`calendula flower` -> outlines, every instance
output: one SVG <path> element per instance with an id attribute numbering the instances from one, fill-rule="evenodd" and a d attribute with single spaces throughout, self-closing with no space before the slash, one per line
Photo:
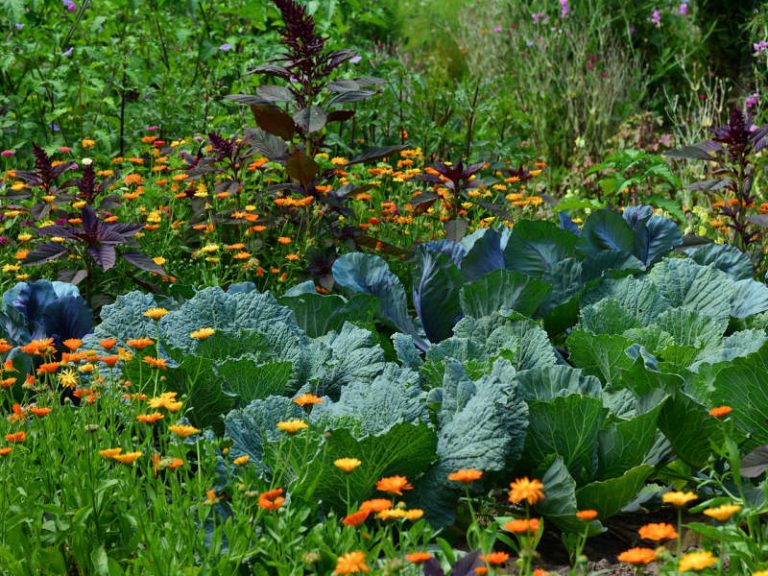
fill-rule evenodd
<path id="1" fill-rule="evenodd" d="M 581 510 L 576 513 L 576 515 L 580 520 L 589 521 L 595 520 L 598 516 L 598 511 L 591 509 L 584 509 L 586 510 Z"/>
<path id="2" fill-rule="evenodd" d="M 166 392 L 157 397 L 151 398 L 148 402 L 148 406 L 153 409 L 165 409 L 171 412 L 177 412 L 183 407 L 183 403 L 175 400 L 176 396 L 176 392 Z"/>
<path id="3" fill-rule="evenodd" d="M 537 518 L 531 519 L 524 519 L 517 519 L 506 522 L 503 526 L 504 530 L 508 531 L 514 534 L 521 534 L 534 533 L 538 532 L 540 526 L 540 522 Z"/>
<path id="4" fill-rule="evenodd" d="M 186 438 L 200 432 L 200 430 L 190 425 L 180 425 L 172 425 L 168 427 L 169 431 L 181 438 Z"/>
<path id="5" fill-rule="evenodd" d="M 292 435 L 300 431 L 308 428 L 309 424 L 303 420 L 297 419 L 292 419 L 285 421 L 281 421 L 277 423 L 277 428 L 282 431 Z"/>
<path id="6" fill-rule="evenodd" d="M 267 510 L 276 510 L 282 506 L 286 499 L 282 495 L 284 491 L 282 488 L 278 488 L 265 492 L 259 496 L 258 505 L 260 507 Z"/>
<path id="7" fill-rule="evenodd" d="M 130 339 L 126 341 L 126 346 L 140 350 L 145 348 L 154 344 L 154 340 L 144 337 L 146 338 Z"/>
<path id="8" fill-rule="evenodd" d="M 156 422 L 164 418 L 164 414 L 157 412 L 146 414 L 140 414 L 136 416 L 137 421 L 144 423 L 151 424 Z"/>
<path id="9" fill-rule="evenodd" d="M 545 497 L 543 491 L 544 486 L 538 479 L 530 480 L 526 477 L 515 480 L 510 485 L 510 490 L 508 499 L 510 503 L 518 504 L 525 500 L 530 505 L 534 505 Z"/>
<path id="10" fill-rule="evenodd" d="M 293 399 L 293 402 L 303 407 L 309 405 L 319 404 L 322 403 L 322 398 L 310 393 L 305 393 Z"/>
<path id="11" fill-rule="evenodd" d="M 360 507 L 360 511 L 365 511 L 368 513 L 377 513 L 392 507 L 392 503 L 390 500 L 382 498 L 367 500 L 361 503 Z"/>
<path id="12" fill-rule="evenodd" d="M 655 561 L 657 558 L 654 550 L 648 548 L 636 547 L 625 551 L 618 555 L 617 559 L 621 562 L 636 565 L 644 565 Z"/>
<path id="13" fill-rule="evenodd" d="M 40 365 L 37 369 L 37 374 L 50 374 L 56 372 L 60 366 L 60 362 L 47 362 L 49 363 L 44 363 Z"/>
<path id="14" fill-rule="evenodd" d="M 370 514 L 370 512 L 365 510 L 360 510 L 350 514 L 343 519 L 342 523 L 347 526 L 356 527 L 362 524 L 366 521 Z"/>
<path id="15" fill-rule="evenodd" d="M 721 406 L 719 407 L 712 408 L 709 412 L 710 415 L 717 418 L 725 417 L 733 411 L 732 407 L 728 406 Z"/>
<path id="16" fill-rule="evenodd" d="M 662 499 L 664 503 L 670 504 L 676 507 L 682 507 L 690 502 L 698 499 L 698 496 L 692 492 L 670 491 L 662 495 Z"/>
<path id="17" fill-rule="evenodd" d="M 414 508 L 414 509 L 405 510 L 405 514 L 404 519 L 414 522 L 420 519 L 424 516 L 424 512 L 422 509 L 418 509 Z"/>
<path id="18" fill-rule="evenodd" d="M 477 480 L 481 479 L 483 475 L 482 471 L 470 468 L 471 469 L 461 469 L 448 475 L 449 480 L 465 484 L 469 484 Z"/>
<path id="19" fill-rule="evenodd" d="M 82 340 L 74 338 L 70 338 L 62 342 L 65 347 L 72 351 L 76 351 L 78 349 L 82 346 Z"/>
<path id="20" fill-rule="evenodd" d="M 716 507 L 706 509 L 702 512 L 707 516 L 713 518 L 721 522 L 725 522 L 742 509 L 741 505 L 730 504 L 727 504 Z"/>
<path id="21" fill-rule="evenodd" d="M 402 495 L 402 490 L 412 490 L 413 486 L 410 484 L 405 476 L 393 476 L 389 477 L 386 477 L 379 480 L 376 485 L 376 490 L 387 493 L 391 495 Z"/>
<path id="22" fill-rule="evenodd" d="M 23 431 L 18 431 L 20 432 L 10 433 L 5 435 L 4 437 L 8 442 L 15 443 L 21 443 L 25 441 L 26 437 L 26 433 Z"/>
<path id="23" fill-rule="evenodd" d="M 198 340 L 204 340 L 212 336 L 216 333 L 216 330 L 212 328 L 204 328 L 197 330 L 190 333 L 190 338 Z"/>
<path id="24" fill-rule="evenodd" d="M 367 574 L 370 570 L 365 563 L 365 553 L 361 551 L 354 551 L 343 555 L 338 558 L 336 567 L 333 573 L 340 575 L 355 574 L 363 572 Z"/>
<path id="25" fill-rule="evenodd" d="M 144 316 L 156 321 L 170 313 L 167 309 L 160 307 L 153 307 L 144 312 Z"/>
<path id="26" fill-rule="evenodd" d="M 413 564 L 421 564 L 434 557 L 433 555 L 427 552 L 423 551 L 417 551 L 405 555 L 405 559 L 409 562 Z"/>
<path id="27" fill-rule="evenodd" d="M 111 448 L 107 449 L 104 449 L 99 451 L 99 453 L 102 457 L 110 459 L 114 458 L 114 457 L 122 452 L 122 448 Z"/>
<path id="28" fill-rule="evenodd" d="M 64 387 L 72 389 L 76 388 L 79 382 L 78 376 L 76 372 L 70 369 L 68 369 L 61 372 L 58 376 L 59 384 Z"/>
<path id="29" fill-rule="evenodd" d="M 283 245 L 286 245 L 291 243 L 291 238 L 282 236 L 277 238 L 277 242 Z"/>
<path id="30" fill-rule="evenodd" d="M 146 356 L 141 360 L 153 368 L 162 370 L 167 369 L 167 360 L 160 358 L 155 358 L 148 356 Z"/>
<path id="31" fill-rule="evenodd" d="M 13 448 L 11 447 L 3 447 L 5 448 L 0 448 L 0 457 L 5 457 L 7 456 L 12 452 Z"/>
<path id="32" fill-rule="evenodd" d="M 491 565 L 501 565 L 505 563 L 509 558 L 509 554 L 502 552 L 492 552 L 485 555 L 481 555 L 480 559 Z"/>
<path id="33" fill-rule="evenodd" d="M 249 455 L 243 455 L 233 460 L 233 463 L 238 466 L 242 466 L 246 464 L 249 461 L 250 457 Z"/>
<path id="34" fill-rule="evenodd" d="M 699 571 L 703 570 L 717 564 L 717 559 L 710 551 L 694 551 L 686 554 L 681 558 L 678 564 L 678 569 L 680 572 Z"/>
<path id="35" fill-rule="evenodd" d="M 111 457 L 112 459 L 125 464 L 131 464 L 144 454 L 140 451 L 131 452 L 122 454 L 117 454 Z"/>
<path id="36" fill-rule="evenodd" d="M 99 346 L 101 347 L 105 350 L 111 350 L 117 344 L 117 340 L 114 338 L 106 338 L 108 339 L 104 339 L 99 342 Z"/>
<path id="37" fill-rule="evenodd" d="M 29 410 L 32 414 L 36 416 L 41 418 L 46 416 L 51 413 L 51 408 L 47 407 L 42 407 L 32 406 Z"/>
<path id="38" fill-rule="evenodd" d="M 638 532 L 641 538 L 646 540 L 659 541 L 678 538 L 678 534 L 674 526 L 667 523 L 649 523 L 639 528 Z"/>
<path id="39" fill-rule="evenodd" d="M 363 463 L 357 458 L 342 458 L 334 461 L 334 465 L 339 469 L 346 473 L 349 473 L 353 471 Z"/>

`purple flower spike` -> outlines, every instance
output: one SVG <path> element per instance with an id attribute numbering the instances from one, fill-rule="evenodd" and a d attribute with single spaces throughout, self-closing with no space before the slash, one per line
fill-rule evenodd
<path id="1" fill-rule="evenodd" d="M 233 48 L 231 44 L 227 43 L 225 43 L 219 46 L 219 48 L 220 51 L 228 51 L 232 49 Z"/>
<path id="2" fill-rule="evenodd" d="M 661 23 L 661 13 L 658 9 L 654 9 L 651 16 L 651 21 L 654 26 L 659 27 L 660 27 Z"/>

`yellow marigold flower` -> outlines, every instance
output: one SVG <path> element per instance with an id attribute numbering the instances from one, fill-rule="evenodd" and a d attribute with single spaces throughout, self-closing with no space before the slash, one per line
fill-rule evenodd
<path id="1" fill-rule="evenodd" d="M 84 139 L 82 140 L 81 141 L 81 146 L 85 149 L 91 148 L 92 147 L 96 145 L 96 141 L 91 139 Z"/>
<path id="2" fill-rule="evenodd" d="M 383 510 L 376 514 L 376 518 L 385 521 L 389 520 L 404 519 L 406 516 L 406 510 L 399 508 L 392 508 Z"/>
<path id="3" fill-rule="evenodd" d="M 421 509 L 409 509 L 411 510 L 406 510 L 405 519 L 414 522 L 422 518 L 425 512 Z"/>
<path id="4" fill-rule="evenodd" d="M 281 421 L 277 423 L 277 428 L 282 431 L 292 435 L 300 431 L 308 428 L 309 424 L 303 420 L 297 419 L 292 419 L 285 421 Z"/>
<path id="5" fill-rule="evenodd" d="M 184 438 L 191 436 L 200 432 L 200 430 L 190 425 L 178 425 L 172 425 L 168 427 L 171 432 L 179 437 Z"/>
<path id="6" fill-rule="evenodd" d="M 250 458 L 249 455 L 244 455 L 234 459 L 233 462 L 235 465 L 240 466 L 244 465 L 248 462 Z"/>
<path id="7" fill-rule="evenodd" d="M 166 259 L 160 256 L 152 258 L 153 262 L 159 266 L 163 266 L 166 262 Z"/>
<path id="8" fill-rule="evenodd" d="M 333 574 L 342 575 L 355 574 L 363 572 L 367 574 L 370 570 L 365 563 L 365 553 L 361 551 L 354 551 L 340 556 L 337 560 L 337 565 Z"/>
<path id="9" fill-rule="evenodd" d="M 303 407 L 304 406 L 322 403 L 322 399 L 314 394 L 309 393 L 305 393 L 293 399 L 293 402 Z"/>
<path id="10" fill-rule="evenodd" d="M 752 573 L 752 576 L 768 576 L 768 570 L 760 570 L 760 571 Z"/>
<path id="11" fill-rule="evenodd" d="M 176 412 L 182 409 L 183 403 L 175 400 L 176 396 L 176 392 L 165 392 L 158 397 L 152 398 L 148 401 L 148 407 L 155 409 L 165 409 L 171 412 Z"/>
<path id="12" fill-rule="evenodd" d="M 342 157 L 335 157 L 331 159 L 331 163 L 334 165 L 339 166 L 344 166 L 348 164 L 348 160 Z"/>
<path id="13" fill-rule="evenodd" d="M 72 370 L 63 370 L 58 376 L 59 384 L 64 387 L 72 389 L 76 388 L 79 382 L 78 378 L 77 373 Z"/>
<path id="14" fill-rule="evenodd" d="M 141 414 L 137 415 L 136 420 L 141 423 L 152 424 L 164 418 L 164 414 L 157 412 L 146 414 Z"/>
<path id="15" fill-rule="evenodd" d="M 122 454 L 117 454 L 110 457 L 113 459 L 124 464 L 131 464 L 144 454 L 140 451 L 132 452 Z"/>
<path id="16" fill-rule="evenodd" d="M 112 448 L 108 449 L 100 450 L 99 453 L 102 457 L 109 458 L 114 458 L 114 457 L 122 452 L 122 448 Z"/>
<path id="17" fill-rule="evenodd" d="M 685 554 L 678 563 L 678 570 L 681 572 L 700 571 L 710 567 L 717 563 L 717 559 L 710 551 L 696 551 Z"/>
<path id="18" fill-rule="evenodd" d="M 721 522 L 725 522 L 742 509 L 741 505 L 727 504 L 712 508 L 705 509 L 703 512 L 706 516 L 713 518 Z"/>
<path id="19" fill-rule="evenodd" d="M 361 460 L 354 458 L 341 458 L 334 461 L 334 465 L 339 469 L 346 473 L 349 473 L 353 471 L 362 464 Z"/>
<path id="20" fill-rule="evenodd" d="M 33 237 L 31 234 L 27 233 L 22 233 L 17 236 L 17 239 L 21 242 L 26 242 L 32 239 Z"/>
<path id="21" fill-rule="evenodd" d="M 190 333 L 190 338 L 198 340 L 204 340 L 212 336 L 216 333 L 216 330 L 212 328 L 201 328 L 201 329 L 194 331 Z"/>
<path id="22" fill-rule="evenodd" d="M 144 314 L 144 316 L 152 319 L 157 321 L 169 313 L 167 309 L 160 307 L 154 307 L 147 310 Z"/>
<path id="23" fill-rule="evenodd" d="M 510 484 L 509 503 L 518 504 L 525 500 L 530 505 L 534 505 L 545 498 L 543 491 L 544 486 L 538 479 L 530 480 L 526 477 L 515 480 Z"/>
<path id="24" fill-rule="evenodd" d="M 690 502 L 698 499 L 698 496 L 693 492 L 670 491 L 662 495 L 663 502 L 678 507 L 682 507 Z"/>
<path id="25" fill-rule="evenodd" d="M 283 245 L 285 245 L 290 244 L 292 240 L 288 237 L 281 236 L 277 238 L 277 242 Z"/>

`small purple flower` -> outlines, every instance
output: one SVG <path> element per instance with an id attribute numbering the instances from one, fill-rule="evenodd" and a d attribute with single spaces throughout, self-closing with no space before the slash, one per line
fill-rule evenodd
<path id="1" fill-rule="evenodd" d="M 74 47 L 70 47 L 70 48 L 63 52 L 62 55 L 62 56 L 67 57 L 71 55 L 74 49 Z"/>
<path id="2" fill-rule="evenodd" d="M 569 12 L 569 0 L 560 0 L 561 10 L 561 18 L 565 18 L 568 16 Z"/>
<path id="3" fill-rule="evenodd" d="M 75 2 L 71 0 L 62 0 L 64 5 L 67 12 L 73 13 L 77 10 L 77 6 Z"/>
<path id="4" fill-rule="evenodd" d="M 219 48 L 220 51 L 228 51 L 232 49 L 233 48 L 231 44 L 229 43 L 225 43 L 219 46 Z"/>
<path id="5" fill-rule="evenodd" d="M 530 40 L 525 44 L 529 47 L 531 47 L 535 46 L 535 41 L 531 40 Z"/>
<path id="6" fill-rule="evenodd" d="M 16 23 L 15 26 L 18 30 L 22 30 L 25 26 L 25 24 L 23 23 Z"/>
<path id="7" fill-rule="evenodd" d="M 0 246 L 4 246 L 10 243 L 10 238 L 6 236 L 0 236 Z"/>
<path id="8" fill-rule="evenodd" d="M 50 129 L 54 132 L 58 132 L 60 131 L 60 127 L 55 123 L 51 123 L 49 126 Z"/>
<path id="9" fill-rule="evenodd" d="M 755 106 L 759 103 L 759 92 L 756 92 L 746 98 L 745 103 L 745 104 L 747 108 L 751 108 Z"/>
<path id="10" fill-rule="evenodd" d="M 654 26 L 659 27 L 660 27 L 661 23 L 661 13 L 658 9 L 654 9 L 651 16 L 651 21 Z"/>
<path id="11" fill-rule="evenodd" d="M 533 21 L 534 24 L 538 24 L 541 22 L 546 23 L 548 20 L 548 18 L 544 12 L 536 12 L 531 14 Z"/>
<path id="12" fill-rule="evenodd" d="M 687 15 L 688 13 L 688 6 L 686 2 L 682 2 L 679 7 L 679 13 L 682 15 Z"/>
<path id="13" fill-rule="evenodd" d="M 194 137 L 194 140 L 198 142 L 202 142 L 206 140 L 204 137 L 198 135 Z"/>
<path id="14" fill-rule="evenodd" d="M 503 29 L 502 28 L 501 26 L 495 26 L 493 30 L 495 34 L 496 33 L 501 33 Z"/>
<path id="15" fill-rule="evenodd" d="M 755 54 L 758 54 L 764 52 L 767 48 L 768 50 L 768 41 L 763 40 L 757 43 L 753 44 L 753 49 Z"/>
<path id="16" fill-rule="evenodd" d="M 5 157 L 13 157 L 15 154 L 16 153 L 12 150 L 2 150 L 4 151 L 0 152 L 0 156 Z"/>
<path id="17" fill-rule="evenodd" d="M 362 59 L 363 58 L 359 55 L 355 55 L 350 59 L 350 63 L 355 64 L 359 63 Z"/>

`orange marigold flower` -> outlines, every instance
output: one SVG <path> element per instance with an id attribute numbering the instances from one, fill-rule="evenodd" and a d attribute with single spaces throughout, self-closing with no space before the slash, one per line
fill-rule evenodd
<path id="1" fill-rule="evenodd" d="M 105 350 L 110 350 L 117 344 L 117 340 L 114 338 L 106 338 L 108 339 L 104 339 L 99 342 L 99 346 L 103 348 Z"/>
<path id="2" fill-rule="evenodd" d="M 729 504 L 725 504 L 717 507 L 705 509 L 703 512 L 706 516 L 713 518 L 721 522 L 725 522 L 742 509 L 741 505 Z"/>
<path id="3" fill-rule="evenodd" d="M 63 345 L 72 351 L 76 351 L 78 349 L 82 346 L 82 339 L 71 338 L 63 341 Z"/>
<path id="4" fill-rule="evenodd" d="M 361 511 L 365 511 L 369 513 L 377 513 L 388 509 L 392 507 L 392 503 L 390 500 L 382 498 L 367 500 L 361 503 L 360 508 Z"/>
<path id="5" fill-rule="evenodd" d="M 151 424 L 156 422 L 164 418 L 164 414 L 157 412 L 146 414 L 140 414 L 136 416 L 137 421 L 144 423 Z"/>
<path id="6" fill-rule="evenodd" d="M 719 406 L 721 407 L 716 407 L 709 410 L 709 414 L 714 417 L 718 418 L 725 417 L 733 411 L 732 407 L 728 406 Z"/>
<path id="7" fill-rule="evenodd" d="M 641 538 L 646 540 L 659 541 L 678 538 L 678 535 L 673 525 L 666 523 L 649 523 L 639 528 L 638 532 Z"/>
<path id="8" fill-rule="evenodd" d="M 12 345 L 8 343 L 6 339 L 2 338 L 1 340 L 0 338 L 0 354 L 4 354 L 14 348 Z"/>
<path id="9" fill-rule="evenodd" d="M 347 526 L 356 527 L 362 524 L 366 521 L 370 514 L 370 512 L 366 510 L 360 510 L 350 514 L 343 519 L 342 523 Z"/>
<path id="10" fill-rule="evenodd" d="M 598 516 L 598 511 L 591 509 L 584 509 L 586 510 L 581 510 L 576 513 L 576 515 L 580 520 L 589 521 L 595 520 Z"/>
<path id="11" fill-rule="evenodd" d="M 506 522 L 503 526 L 504 529 L 514 534 L 519 534 L 534 533 L 538 532 L 540 525 L 540 521 L 537 519 L 524 519 L 517 519 Z"/>
<path id="12" fill-rule="evenodd" d="M 710 551 L 694 551 L 686 554 L 681 558 L 678 564 L 678 569 L 680 572 L 699 571 L 703 570 L 717 564 L 717 559 Z"/>
<path id="13" fill-rule="evenodd" d="M 10 372 L 17 372 L 13 362 L 13 359 L 9 358 L 4 361 L 3 366 L 3 370 Z"/>
<path id="14" fill-rule="evenodd" d="M 655 551 L 649 548 L 635 547 L 620 553 L 617 558 L 621 562 L 635 565 L 648 564 L 657 560 Z"/>
<path id="15" fill-rule="evenodd" d="M 354 551 L 343 555 L 338 558 L 336 567 L 333 573 L 340 575 L 355 574 L 363 572 L 367 574 L 370 570 L 365 563 L 365 553 L 361 551 Z"/>
<path id="16" fill-rule="evenodd" d="M 291 238 L 282 236 L 277 238 L 277 242 L 283 245 L 286 245 L 291 243 Z"/>
<path id="17" fill-rule="evenodd" d="M 127 340 L 126 343 L 127 346 L 140 350 L 145 348 L 154 344 L 154 342 L 152 339 L 144 337 L 145 338 L 131 339 Z"/>
<path id="18" fill-rule="evenodd" d="M 682 507 L 690 502 L 698 499 L 698 496 L 693 492 L 670 491 L 662 495 L 663 502 L 678 507 Z"/>
<path id="19" fill-rule="evenodd" d="M 391 495 L 402 495 L 402 490 L 412 490 L 413 486 L 410 484 L 405 476 L 393 476 L 389 477 L 386 477 L 379 480 L 376 485 L 376 490 L 387 493 Z"/>
<path id="20" fill-rule="evenodd" d="M 0 388 L 7 389 L 11 387 L 16 383 L 17 379 L 18 378 L 12 377 L 11 377 L 0 380 Z"/>
<path id="21" fill-rule="evenodd" d="M 12 452 L 13 448 L 11 447 L 3 447 L 5 448 L 0 448 L 0 457 L 4 457 L 9 455 Z"/>
<path id="22" fill-rule="evenodd" d="M 449 480 L 465 484 L 469 484 L 477 480 L 481 479 L 483 475 L 482 471 L 471 468 L 469 469 L 461 469 L 456 472 L 453 472 L 448 475 Z"/>
<path id="23" fill-rule="evenodd" d="M 114 458 L 114 457 L 122 452 L 122 448 L 111 448 L 107 449 L 99 450 L 99 454 L 103 457 L 108 458 Z"/>
<path id="24" fill-rule="evenodd" d="M 405 559 L 409 562 L 415 564 L 421 564 L 433 558 L 433 555 L 427 552 L 421 551 L 417 551 L 405 555 Z"/>
<path id="25" fill-rule="evenodd" d="M 149 364 L 152 368 L 159 369 L 167 369 L 167 362 L 165 359 L 146 356 L 143 358 L 143 362 Z"/>
<path id="26" fill-rule="evenodd" d="M 48 374 L 56 372 L 60 366 L 60 362 L 50 362 L 48 363 L 44 363 L 40 365 L 37 369 L 37 374 Z"/>
<path id="27" fill-rule="evenodd" d="M 236 458 L 233 461 L 234 464 L 238 466 L 242 466 L 246 464 L 249 460 L 250 456 L 246 454 Z"/>
<path id="28" fill-rule="evenodd" d="M 48 415 L 51 411 L 52 409 L 48 407 L 39 407 L 33 406 L 30 408 L 30 412 L 34 415 L 38 417 L 44 417 Z"/>
<path id="29" fill-rule="evenodd" d="M 120 359 L 121 358 L 117 355 L 110 355 L 112 356 L 107 356 L 102 358 L 101 361 L 109 367 L 114 367 Z"/>
<path id="30" fill-rule="evenodd" d="M 484 576 L 488 574 L 488 568 L 484 566 L 479 566 L 481 567 L 477 567 L 474 569 L 474 573 L 478 576 Z"/>
<path id="31" fill-rule="evenodd" d="M 310 393 L 305 393 L 293 399 L 293 402 L 303 407 L 304 406 L 318 404 L 322 403 L 322 398 Z"/>
<path id="32" fill-rule="evenodd" d="M 282 506 L 286 499 L 282 495 L 284 491 L 282 488 L 277 488 L 260 494 L 258 502 L 258 506 L 266 510 L 276 510 Z"/>
<path id="33" fill-rule="evenodd" d="M 525 500 L 530 505 L 534 505 L 541 500 L 545 498 L 543 491 L 544 485 L 537 479 L 530 480 L 526 477 L 515 480 L 510 484 L 509 503 L 518 504 Z"/>
<path id="34" fill-rule="evenodd" d="M 20 443 L 25 441 L 26 437 L 26 433 L 23 431 L 18 431 L 20 432 L 10 433 L 5 435 L 4 437 L 8 442 L 15 443 Z"/>
<path id="35" fill-rule="evenodd" d="M 491 565 L 501 565 L 505 563 L 509 558 L 509 554 L 502 552 L 492 552 L 486 555 L 481 555 L 480 559 Z"/>

